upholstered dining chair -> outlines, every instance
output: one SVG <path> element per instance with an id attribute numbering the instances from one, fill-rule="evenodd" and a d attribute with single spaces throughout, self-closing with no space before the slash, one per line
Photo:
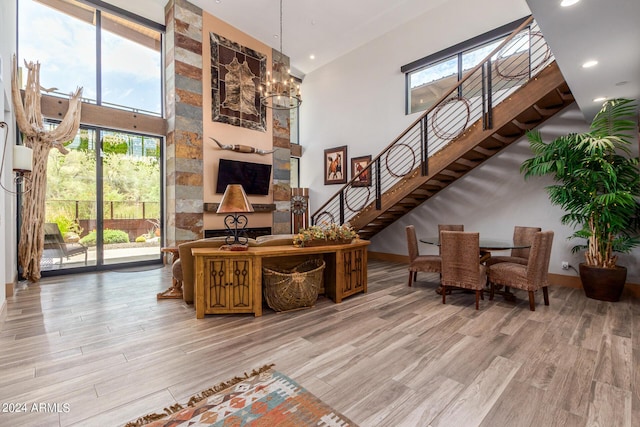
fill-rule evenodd
<path id="1" fill-rule="evenodd" d="M 492 256 L 487 260 L 486 265 L 491 266 L 498 263 L 505 262 L 511 262 L 524 265 L 527 265 L 530 253 L 530 246 L 532 245 L 536 233 L 541 231 L 541 228 L 537 227 L 532 227 L 514 226 L 513 241 L 515 246 L 522 245 L 528 245 L 529 247 L 523 248 L 515 248 L 511 250 L 511 254 L 508 256 Z"/>
<path id="2" fill-rule="evenodd" d="M 441 269 L 441 258 L 437 255 L 420 255 L 419 252 L 418 243 L 415 231 L 415 227 L 412 225 L 406 226 L 406 234 L 408 247 L 409 261 L 410 259 L 409 268 L 409 276 L 408 287 L 412 286 L 413 281 L 417 280 L 417 271 L 428 272 L 433 272 L 440 273 Z"/>
<path id="3" fill-rule="evenodd" d="M 528 291 L 530 311 L 535 311 L 535 291 L 542 288 L 545 305 L 549 306 L 548 287 L 548 273 L 550 256 L 554 232 L 552 231 L 536 232 L 529 254 L 528 264 L 524 265 L 512 262 L 504 262 L 489 266 L 490 300 L 493 299 L 495 285 L 501 285 L 512 288 Z"/>
<path id="4" fill-rule="evenodd" d="M 454 224 L 438 224 L 438 235 L 440 236 L 442 231 L 464 231 L 464 225 Z"/>
<path id="5" fill-rule="evenodd" d="M 446 301 L 447 286 L 456 287 L 467 289 L 474 290 L 476 299 L 475 305 L 477 311 L 479 308 L 479 301 L 483 296 L 483 291 L 486 285 L 487 278 L 486 273 L 486 267 L 480 263 L 479 233 L 475 232 L 445 231 L 440 232 L 440 242 L 442 262 L 441 284 L 442 301 L 444 305 Z"/>

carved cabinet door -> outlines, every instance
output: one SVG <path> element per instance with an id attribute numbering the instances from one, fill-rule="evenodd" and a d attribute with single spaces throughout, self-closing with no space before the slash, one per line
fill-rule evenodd
<path id="1" fill-rule="evenodd" d="M 250 258 L 237 257 L 239 258 L 212 259 L 208 259 L 208 265 L 205 286 L 205 296 L 206 312 L 215 313 L 251 312 L 253 309 L 252 274 L 252 262 Z"/>

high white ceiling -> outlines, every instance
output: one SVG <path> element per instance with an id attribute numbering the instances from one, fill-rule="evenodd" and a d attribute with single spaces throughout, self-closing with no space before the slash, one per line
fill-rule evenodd
<path id="1" fill-rule="evenodd" d="M 526 0 L 555 56 L 558 64 L 576 99 L 577 103 L 584 115 L 586 120 L 590 121 L 603 104 L 592 100 L 599 97 L 614 98 L 622 97 L 640 100 L 640 0 L 582 0 L 571 7 L 559 7 L 560 0 Z M 589 60 L 597 60 L 599 65 L 586 69 L 581 65 Z"/>
<path id="2" fill-rule="evenodd" d="M 290 57 L 292 67 L 300 74 L 306 74 L 430 10 L 446 2 L 445 0 L 283 0 L 283 15 L 282 47 L 283 53 Z M 276 49 L 280 48 L 280 0 L 189 0 L 190 2 L 262 42 Z M 316 59 L 310 59 L 310 55 L 314 55 Z"/>
<path id="3" fill-rule="evenodd" d="M 582 0 L 569 8 L 561 8 L 558 0 L 525 0 L 537 20 L 586 119 L 590 121 L 602 104 L 592 101 L 598 97 L 624 97 L 640 99 L 640 0 Z M 283 0 L 283 52 L 291 58 L 292 68 L 296 74 L 307 74 L 356 48 L 437 7 L 445 4 L 450 0 Z M 273 36 L 279 34 L 279 0 L 189 0 L 206 11 L 277 50 L 281 41 Z M 150 1 L 163 8 L 167 0 L 150 0 L 133 3 L 127 0 L 106 0 L 112 3 L 119 3 L 128 9 L 135 9 Z M 595 68 L 583 69 L 581 65 L 588 59 L 595 59 L 600 62 Z M 452 11 L 452 24 L 456 20 Z M 308 57 L 315 54 L 314 61 Z"/>

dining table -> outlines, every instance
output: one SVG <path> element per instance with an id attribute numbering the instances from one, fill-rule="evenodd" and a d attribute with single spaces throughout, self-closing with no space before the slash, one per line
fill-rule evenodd
<path id="1" fill-rule="evenodd" d="M 521 249 L 527 248 L 531 246 L 530 244 L 517 244 L 512 240 L 479 237 L 479 247 L 481 251 L 487 252 L 500 250 Z M 440 240 L 438 236 L 429 236 L 420 238 L 419 241 L 423 243 L 439 246 L 440 244 Z"/>
<path id="2" fill-rule="evenodd" d="M 528 244 L 516 243 L 512 240 L 504 239 L 498 239 L 490 237 L 479 237 L 480 263 L 486 262 L 491 256 L 491 251 L 495 251 L 528 248 L 532 245 Z M 427 237 L 418 238 L 420 242 L 436 246 L 440 246 L 440 241 L 439 236 L 427 236 Z M 515 297 L 508 287 L 503 290 L 496 290 L 496 293 L 502 295 L 507 301 L 514 301 Z M 442 292 L 440 286 L 436 291 L 438 293 Z"/>

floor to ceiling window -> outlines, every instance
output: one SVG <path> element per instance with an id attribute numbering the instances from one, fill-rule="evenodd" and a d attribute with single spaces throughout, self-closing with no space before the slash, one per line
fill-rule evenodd
<path id="1" fill-rule="evenodd" d="M 122 132 L 82 127 L 75 139 L 66 143 L 67 155 L 54 150 L 49 153 L 45 218 L 46 224 L 53 224 L 53 231 L 59 230 L 65 245 L 76 249 L 69 257 L 51 236 L 45 236 L 45 247 L 41 265 L 42 271 L 65 269 L 87 266 L 119 264 L 159 258 L 161 223 L 160 197 L 161 193 L 160 138 Z"/>
<path id="2" fill-rule="evenodd" d="M 64 243 L 54 244 L 51 236 L 45 236 L 45 250 L 41 264 L 43 273 L 87 267 L 94 268 L 144 260 L 161 260 L 162 188 L 162 135 L 142 135 L 120 123 L 113 123 L 113 129 L 83 123 L 75 139 L 64 144 L 69 154 L 63 154 L 54 149 L 49 154 L 45 220 L 51 230 L 57 230 Z M 49 95 L 66 97 L 78 87 L 83 87 L 83 102 L 158 117 L 162 117 L 162 41 L 163 27 L 116 8 L 101 10 L 105 3 L 99 2 L 67 0 L 18 0 L 18 64 L 24 61 L 40 62 L 40 85 Z M 61 244 L 74 249 L 70 254 L 62 251 Z M 56 126 L 52 121 L 46 126 Z"/>

